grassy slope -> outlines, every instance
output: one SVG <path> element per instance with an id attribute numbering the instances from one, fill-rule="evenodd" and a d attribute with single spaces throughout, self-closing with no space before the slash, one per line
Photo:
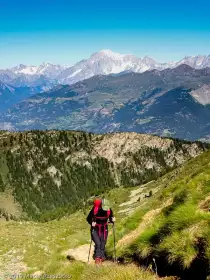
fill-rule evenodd
<path id="1" fill-rule="evenodd" d="M 183 167 L 168 174 L 156 181 L 154 184 L 160 186 L 160 191 L 144 206 L 129 218 L 127 218 L 127 222 L 123 221 L 119 227 L 118 236 L 124 231 L 125 224 L 130 224 L 136 227 L 136 218 L 139 217 L 143 218 L 144 212 L 152 211 L 152 209 L 163 206 L 166 201 L 170 201 L 169 205 L 167 206 L 146 226 L 141 234 L 136 236 L 118 250 L 118 254 L 121 256 L 123 255 L 128 258 L 134 254 L 140 259 L 145 259 L 148 257 L 153 257 L 160 258 L 163 254 L 166 258 L 168 263 L 173 264 L 178 264 L 185 269 L 189 268 L 198 257 L 204 259 L 210 263 L 210 214 L 209 210 L 210 206 L 210 152 L 208 151 L 190 162 Z"/>
<path id="2" fill-rule="evenodd" d="M 198 254 L 201 240 L 204 245 L 204 257 L 210 261 L 210 215 L 207 210 L 209 205 L 208 198 L 210 194 L 210 150 L 187 163 L 184 167 L 175 170 L 144 187 L 144 193 L 148 195 L 149 189 L 156 190 L 150 198 L 141 197 L 140 201 L 134 202 L 130 205 L 120 206 L 120 204 L 129 200 L 130 191 L 138 188 L 116 189 L 111 191 L 106 195 L 111 200 L 117 217 L 116 230 L 118 243 L 127 236 L 132 236 L 133 231 L 140 226 L 143 227 L 143 231 L 133 239 L 127 239 L 126 243 L 117 250 L 118 256 L 124 256 L 130 259 L 134 253 L 140 258 L 154 256 L 157 260 L 160 255 L 165 254 L 168 263 L 178 263 L 185 268 L 189 267 Z M 113 268 L 108 266 L 97 270 L 85 264 L 78 262 L 69 263 L 63 253 L 67 250 L 89 242 L 89 229 L 85 221 L 85 213 L 77 212 L 69 217 L 65 217 L 61 220 L 44 223 L 24 222 L 2 222 L 0 229 L 0 247 L 1 271 L 10 272 L 10 263 L 16 262 L 18 267 L 26 263 L 28 272 L 40 271 L 51 274 L 60 273 L 73 275 L 73 279 L 106 279 L 139 279 L 156 279 L 151 274 L 147 275 L 131 266 Z M 168 200 L 172 204 L 167 206 L 155 216 L 153 210 L 161 208 Z M 112 235 L 110 234 L 107 251 L 112 252 Z M 118 212 L 123 209 L 135 211 L 129 215 Z M 145 223 L 145 216 L 149 213 L 152 218 L 149 224 Z"/>
<path id="3" fill-rule="evenodd" d="M 145 274 L 135 268 L 126 267 L 121 269 L 119 268 L 115 271 L 111 268 L 107 267 L 97 271 L 93 270 L 87 265 L 80 262 L 74 262 L 70 265 L 66 258 L 65 251 L 72 248 L 75 248 L 81 245 L 89 243 L 90 239 L 89 231 L 89 227 L 85 220 L 89 209 L 85 213 L 80 211 L 68 217 L 65 217 L 58 221 L 56 220 L 44 223 L 24 221 L 20 222 L 15 221 L 1 222 L 0 231 L 0 272 L 11 273 L 11 263 L 15 269 L 15 273 L 21 272 L 21 269 L 25 264 L 27 273 L 32 273 L 39 271 L 50 274 L 71 274 L 74 279 L 87 279 L 88 275 L 92 274 L 93 279 L 112 279 L 132 279 L 137 276 L 141 279 L 157 279 L 149 273 Z M 112 201 L 112 207 L 119 222 L 125 217 L 125 213 L 119 213 L 119 211 L 127 207 L 120 207 L 120 204 L 129 200 L 130 191 L 138 188 L 118 188 L 110 191 L 106 196 Z M 145 186 L 143 193 L 147 194 L 150 188 Z M 143 202 L 137 202 L 133 205 L 134 209 Z M 110 230 L 110 236 L 113 234 Z M 103 274 L 107 274 L 107 278 Z"/>

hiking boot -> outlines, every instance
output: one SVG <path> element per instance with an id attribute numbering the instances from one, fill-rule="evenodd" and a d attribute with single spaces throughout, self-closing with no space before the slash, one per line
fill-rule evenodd
<path id="1" fill-rule="evenodd" d="M 96 259 L 95 257 L 95 264 L 101 264 L 101 259 L 97 257 Z"/>

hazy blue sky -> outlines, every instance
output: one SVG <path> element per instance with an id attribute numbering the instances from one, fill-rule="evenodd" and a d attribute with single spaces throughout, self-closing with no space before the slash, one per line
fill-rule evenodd
<path id="1" fill-rule="evenodd" d="M 186 55 L 210 54 L 210 0 L 193 1 L 163 0 L 156 1 L 152 0 L 138 1 L 131 0 L 125 1 L 102 1 L 38 0 L 0 0 L 0 68 L 9 67 L 20 63 L 27 64 L 39 64 L 43 61 L 70 65 L 102 49 L 111 49 L 117 52 L 134 54 L 141 57 L 148 55 L 159 61 L 178 60 Z"/>

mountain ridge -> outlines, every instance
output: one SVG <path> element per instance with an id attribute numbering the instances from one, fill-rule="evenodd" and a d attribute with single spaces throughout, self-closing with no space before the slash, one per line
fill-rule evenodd
<path id="1" fill-rule="evenodd" d="M 122 75 L 98 75 L 71 85 L 59 85 L 51 90 L 34 95 L 15 106 L 6 112 L 0 119 L 1 126 L 5 123 L 10 123 L 16 130 L 39 129 L 59 129 L 82 130 L 97 133 L 103 133 L 121 131 L 131 131 L 143 133 L 156 134 L 161 136 L 165 135 L 192 140 L 209 138 L 210 100 L 209 88 L 210 80 L 210 68 L 200 69 L 195 69 L 186 65 L 181 65 L 176 68 L 159 71 L 157 70 L 146 71 L 143 73 L 126 73 Z M 161 109 L 166 107 L 166 111 Z M 201 103 L 205 100 L 205 104 Z"/>
<path id="2" fill-rule="evenodd" d="M 210 55 L 187 56 L 180 60 L 176 62 L 170 62 L 160 63 L 156 61 L 152 58 L 148 56 L 141 58 L 131 54 L 124 54 L 116 53 L 108 49 L 106 49 L 92 54 L 89 58 L 79 61 L 75 64 L 71 66 L 64 66 L 57 64 L 47 63 L 43 63 L 38 66 L 29 66 L 21 64 L 10 69 L 0 70 L 0 79 L 4 76 L 12 76 L 14 80 L 22 76 L 28 77 L 28 79 L 35 75 L 36 76 L 43 75 L 51 79 L 56 79 L 58 83 L 62 83 L 71 84 L 91 77 L 95 75 L 104 74 L 118 74 L 127 71 L 141 73 L 150 70 L 154 69 L 161 70 L 169 68 L 175 68 L 182 64 L 186 64 L 196 69 L 200 69 L 210 67 Z M 13 79 L 6 79 L 11 82 Z"/>

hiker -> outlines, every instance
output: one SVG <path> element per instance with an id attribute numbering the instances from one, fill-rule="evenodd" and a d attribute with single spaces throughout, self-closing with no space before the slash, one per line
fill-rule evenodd
<path id="1" fill-rule="evenodd" d="M 94 251 L 95 259 L 95 263 L 98 264 L 102 263 L 106 258 L 105 253 L 105 247 L 108 235 L 108 219 L 110 223 L 114 223 L 115 222 L 115 218 L 113 215 L 113 211 L 109 208 L 108 201 L 109 200 L 103 199 L 104 200 L 97 199 L 94 201 L 94 205 L 89 214 L 87 218 L 87 222 L 91 225 L 91 237 L 95 244 L 95 253 Z"/>

